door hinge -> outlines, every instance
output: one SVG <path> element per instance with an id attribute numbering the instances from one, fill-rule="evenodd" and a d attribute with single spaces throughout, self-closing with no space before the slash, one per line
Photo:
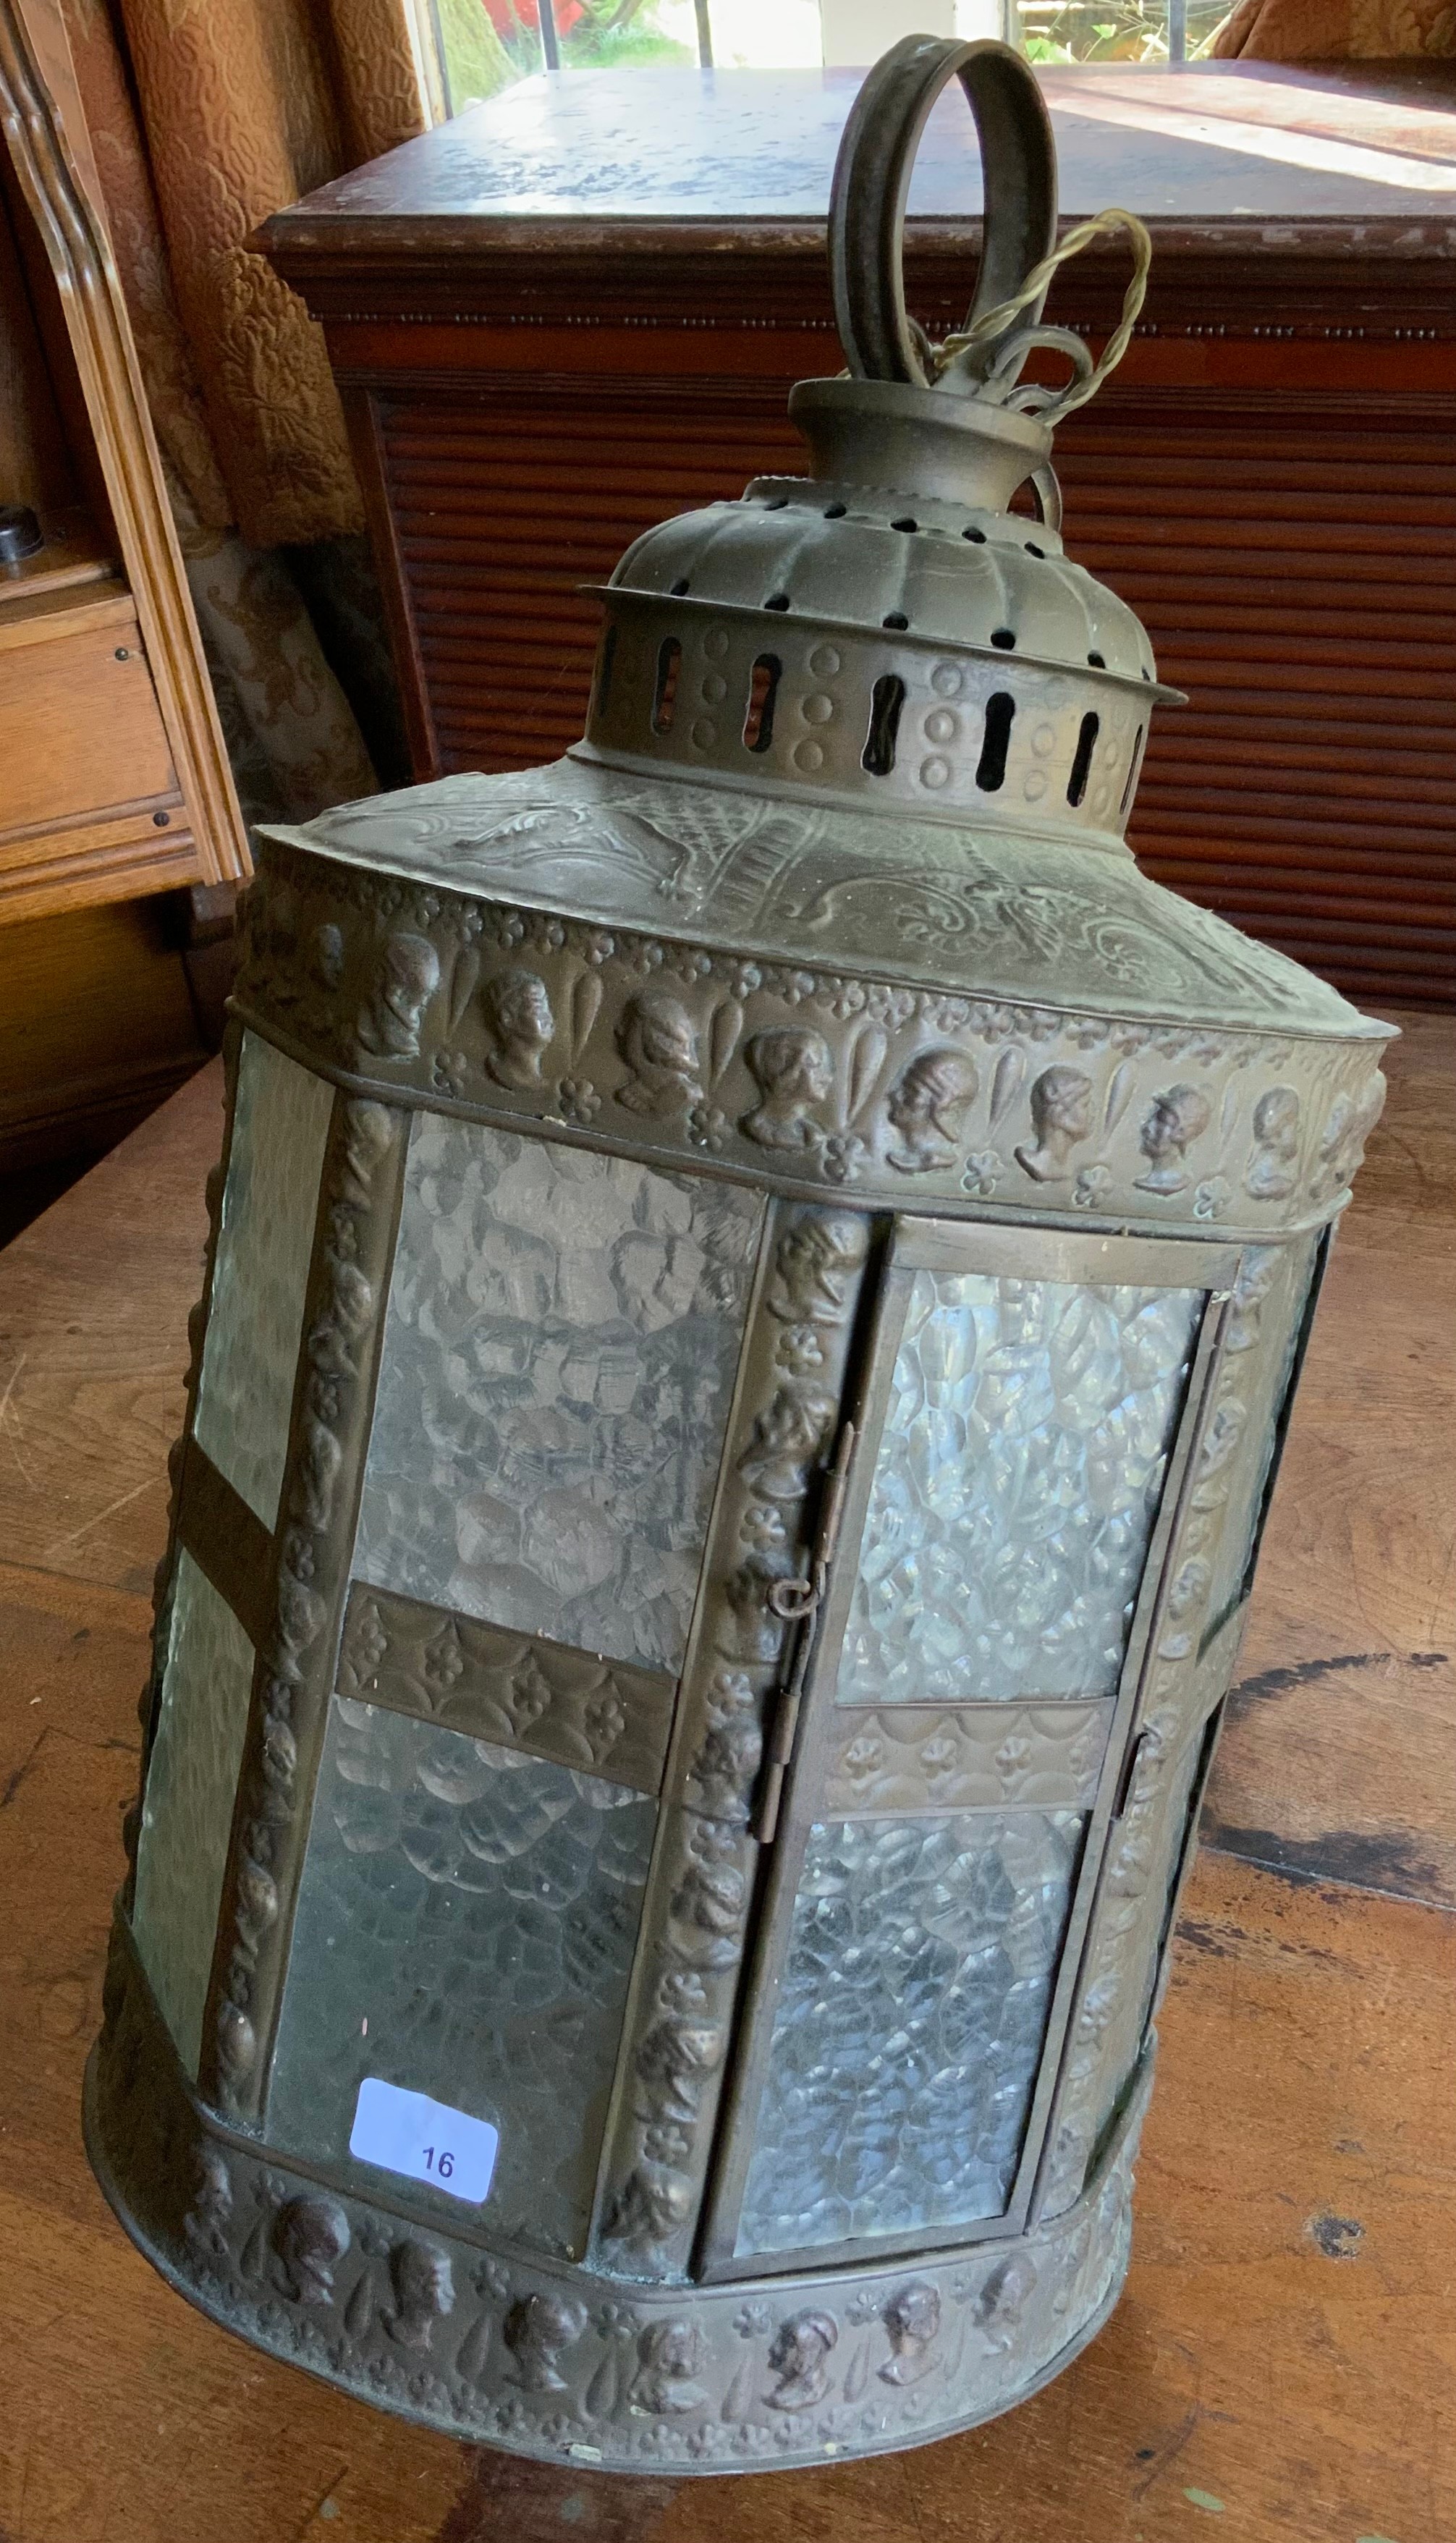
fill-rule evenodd
<path id="1" fill-rule="evenodd" d="M 1131 1742 L 1124 1757 L 1119 1775 L 1111 1820 L 1114 1826 L 1124 1817 L 1130 1802 L 1136 1774 L 1146 1754 L 1151 1753 L 1158 1743 L 1156 1734 L 1145 1728 Z"/>

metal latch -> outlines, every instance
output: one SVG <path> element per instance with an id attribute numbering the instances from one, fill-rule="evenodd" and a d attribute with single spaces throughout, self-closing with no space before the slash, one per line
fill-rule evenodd
<path id="1" fill-rule="evenodd" d="M 808 1669 L 816 1638 L 816 1622 L 823 1600 L 841 1526 L 856 1431 L 854 1422 L 846 1422 L 840 1432 L 828 1478 L 819 1524 L 807 1574 L 774 1581 L 768 1592 L 768 1605 L 777 1616 L 800 1627 L 793 1666 L 774 1714 L 755 1829 L 759 1843 L 770 1844 L 776 1833 L 787 1771 L 792 1760 Z"/>

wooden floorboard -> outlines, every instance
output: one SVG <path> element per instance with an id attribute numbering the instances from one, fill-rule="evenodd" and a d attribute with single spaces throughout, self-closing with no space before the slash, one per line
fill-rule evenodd
<path id="1" fill-rule="evenodd" d="M 1410 1015 L 1392 1064 L 1393 1100 L 1335 1261 L 1279 1492 L 1164 2010 L 1159 2083 L 1139 2167 L 1133 2270 L 1108 2329 L 1069 2372 L 1017 2414 L 958 2440 L 859 2467 L 693 2485 L 558 2474 L 409 2428 L 245 2349 L 192 2311 L 149 2271 L 111 2218 L 86 2167 L 78 2127 L 81 2068 L 98 2021 L 105 1937 L 133 1783 L 149 1608 L 202 1232 L 201 1183 L 218 1141 L 216 1071 L 205 1072 L 0 1257 L 0 1999 L 5 2054 L 0 2064 L 0 2543 L 1448 2543 L 1456 2529 L 1456 2090 L 1452 2080 L 1456 1854 L 1451 1734 L 1456 1538 L 1451 1483 L 1456 1270 L 1456 1039 L 1447 1020 Z"/>
<path id="2" fill-rule="evenodd" d="M 200 1286 L 206 1223 L 202 1182 L 221 1145 L 222 1067 L 215 1059 L 0 1254 L 0 1560 L 146 1593 L 165 1537 L 167 1453 L 180 1426 L 188 1352 L 186 1322 Z"/>

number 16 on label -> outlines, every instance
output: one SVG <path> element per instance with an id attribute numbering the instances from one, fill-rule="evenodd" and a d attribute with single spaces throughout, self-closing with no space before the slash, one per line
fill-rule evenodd
<path id="1" fill-rule="evenodd" d="M 425 2096 L 372 2077 L 364 2079 L 359 2089 L 349 2142 L 349 2152 L 357 2158 L 435 2187 L 468 2203 L 481 2204 L 489 2192 L 498 2149 L 498 2130 L 491 2123 L 447 2107 Z"/>

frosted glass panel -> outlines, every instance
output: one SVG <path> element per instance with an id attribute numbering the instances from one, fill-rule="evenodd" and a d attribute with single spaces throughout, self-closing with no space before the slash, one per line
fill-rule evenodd
<path id="1" fill-rule="evenodd" d="M 235 1114 L 194 1425 L 197 1443 L 269 1530 L 274 1525 L 282 1477 L 320 1177 L 334 1089 L 252 1034 L 244 1034 Z"/>
<path id="2" fill-rule="evenodd" d="M 586 2221 L 657 1806 L 614 1784 L 349 1699 L 334 1698 L 297 1913 L 268 2111 L 269 2139 L 360 2178 L 375 2177 L 346 2153 L 359 2082 L 369 2074 L 495 2123 L 501 2135 L 488 2212 L 500 2229 L 549 2251 L 578 2248 Z M 406 2194 L 459 2219 L 459 2207 L 427 2186 Z"/>
<path id="3" fill-rule="evenodd" d="M 956 1702 L 1107 1695 L 1115 1691 L 1204 1292 L 1062 1284 L 921 1271 L 915 1276 L 878 1461 L 837 1691 L 840 1703 Z"/>
<path id="4" fill-rule="evenodd" d="M 762 1204 L 731 1188 L 425 1115 L 415 1127 L 354 1569 L 369 1582 L 579 1649 L 677 1669 L 683 1654 L 729 1401 Z"/>
<path id="5" fill-rule="evenodd" d="M 254 1662 L 253 1647 L 233 1614 L 185 1551 L 178 1553 L 163 1690 L 144 1793 L 132 1922 L 140 1957 L 189 2076 L 195 2078 L 234 1801 L 248 1720 Z"/>
<path id="6" fill-rule="evenodd" d="M 813 1826 L 801 1878 L 737 2242 L 739 2254 L 783 2251 L 993 2216 L 1003 2212 L 1014 2181 L 1084 1826 L 1080 1813 L 1018 1812 L 904 1821 L 855 1821 Z"/>

